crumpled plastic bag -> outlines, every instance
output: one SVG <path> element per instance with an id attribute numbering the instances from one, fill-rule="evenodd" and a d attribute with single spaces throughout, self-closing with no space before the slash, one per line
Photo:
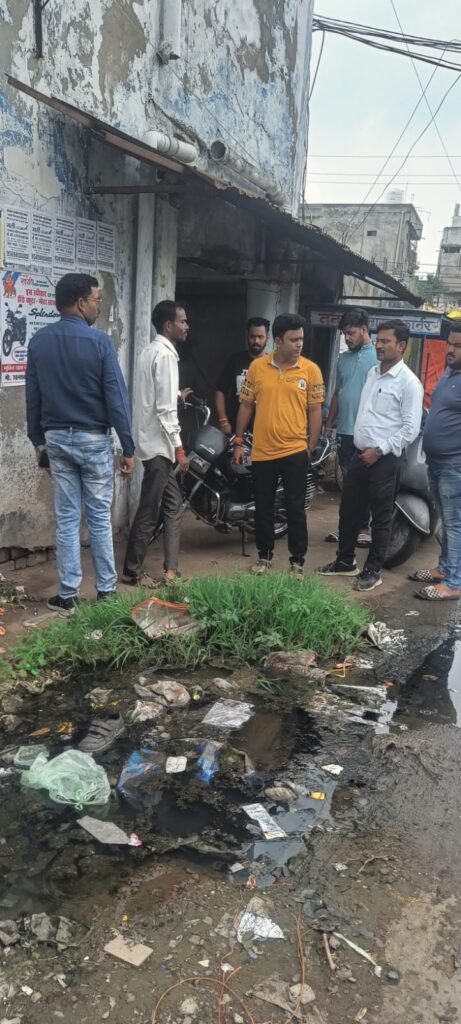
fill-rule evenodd
<path id="1" fill-rule="evenodd" d="M 179 635 L 198 631 L 200 625 L 192 618 L 188 605 L 163 601 L 154 597 L 152 597 L 131 608 L 131 617 L 138 627 L 151 639 L 170 634 Z"/>
<path id="2" fill-rule="evenodd" d="M 47 789 L 51 799 L 57 803 L 74 805 L 79 810 L 87 806 L 107 804 L 110 796 L 110 785 L 105 770 L 95 762 L 91 755 L 77 750 L 68 750 L 50 760 L 46 754 L 39 754 L 28 771 L 23 772 L 21 776 L 21 785 L 34 789 Z"/>

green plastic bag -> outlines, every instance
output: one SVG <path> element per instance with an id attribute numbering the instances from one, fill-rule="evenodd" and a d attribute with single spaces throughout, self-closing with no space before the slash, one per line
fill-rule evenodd
<path id="1" fill-rule="evenodd" d="M 95 762 L 91 755 L 77 750 L 68 750 L 51 760 L 43 753 L 38 755 L 28 771 L 23 772 L 21 776 L 21 785 L 35 789 L 43 788 L 48 790 L 50 798 L 57 803 L 73 805 L 80 810 L 87 806 L 102 805 L 108 802 L 110 795 L 110 785 L 105 770 Z"/>

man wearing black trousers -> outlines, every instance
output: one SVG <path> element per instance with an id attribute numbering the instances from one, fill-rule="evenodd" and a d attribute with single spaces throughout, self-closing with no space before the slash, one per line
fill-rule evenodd
<path id="1" fill-rule="evenodd" d="M 354 432 L 355 452 L 345 478 L 340 508 L 339 527 L 339 543 L 336 560 L 317 570 L 322 575 L 357 576 L 356 589 L 363 591 L 372 590 L 382 583 L 380 572 L 385 559 L 392 519 L 394 501 L 398 484 L 400 460 L 404 451 L 418 435 L 422 419 L 423 387 L 413 372 L 404 363 L 403 358 L 410 332 L 400 319 L 392 319 L 381 323 L 377 330 L 376 352 L 379 365 L 369 371 L 361 396 Z M 364 569 L 359 573 L 355 559 L 355 550 L 364 509 L 368 503 L 371 509 L 372 519 L 372 539 Z"/>
<path id="2" fill-rule="evenodd" d="M 239 462 L 242 455 L 243 434 L 254 415 L 252 461 L 255 501 L 255 527 L 258 558 L 251 571 L 260 575 L 270 570 L 274 543 L 274 511 L 277 486 L 280 476 L 283 484 L 288 525 L 288 542 L 291 572 L 301 578 L 308 542 L 305 508 L 309 449 L 316 446 L 320 437 L 322 404 L 324 399 L 324 387 L 321 371 L 316 364 L 302 356 L 305 322 L 302 317 L 292 314 L 276 316 L 272 330 L 275 346 L 274 353 L 253 360 L 241 388 L 241 404 L 237 419 L 237 435 L 235 439 L 234 461 Z"/>

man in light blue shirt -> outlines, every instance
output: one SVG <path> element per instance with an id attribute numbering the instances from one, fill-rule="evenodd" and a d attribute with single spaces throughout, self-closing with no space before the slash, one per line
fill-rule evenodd
<path id="1" fill-rule="evenodd" d="M 353 433 L 362 390 L 369 371 L 377 362 L 376 352 L 368 331 L 368 316 L 365 310 L 352 307 L 343 314 L 339 323 L 339 329 L 344 335 L 348 351 L 341 354 L 337 362 L 336 386 L 325 427 L 325 433 L 329 436 L 335 424 L 338 438 L 338 456 L 343 475 L 346 473 L 355 451 Z M 365 508 L 357 543 L 359 547 L 368 547 L 370 543 L 369 524 L 369 509 Z M 327 536 L 326 541 L 337 542 L 338 533 L 331 533 Z"/>

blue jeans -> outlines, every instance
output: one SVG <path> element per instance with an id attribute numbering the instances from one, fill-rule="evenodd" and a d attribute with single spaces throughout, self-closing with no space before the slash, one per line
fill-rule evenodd
<path id="1" fill-rule="evenodd" d="M 442 521 L 442 545 L 438 568 L 443 575 L 444 583 L 449 587 L 455 590 L 461 589 L 461 469 L 437 466 L 431 465 L 429 469 L 430 486 L 436 507 Z"/>
<path id="2" fill-rule="evenodd" d="M 56 549 L 59 584 L 59 595 L 63 598 L 76 597 L 82 578 L 80 540 L 80 527 L 83 502 L 86 513 L 92 556 L 96 574 L 96 591 L 106 593 L 115 590 L 117 578 L 115 567 L 112 533 L 111 510 L 113 497 L 114 455 L 112 436 L 103 434 L 99 435 L 71 429 L 46 431 L 46 440 L 53 483 L 56 524 Z"/>

